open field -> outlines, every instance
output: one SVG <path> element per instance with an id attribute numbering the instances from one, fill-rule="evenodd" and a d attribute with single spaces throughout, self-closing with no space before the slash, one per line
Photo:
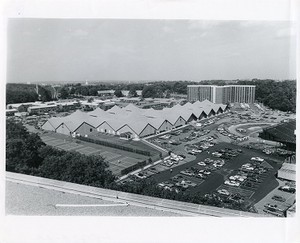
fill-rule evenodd
<path id="1" fill-rule="evenodd" d="M 120 175 L 121 170 L 122 170 L 136 164 L 141 161 L 148 160 L 148 157 L 142 155 L 129 152 L 117 149 L 107 147 L 96 144 L 80 141 L 71 138 L 60 134 L 48 133 L 41 136 L 42 140 L 48 145 L 67 151 L 73 151 L 81 153 L 87 155 L 101 155 L 109 165 L 109 169 L 116 175 Z"/>

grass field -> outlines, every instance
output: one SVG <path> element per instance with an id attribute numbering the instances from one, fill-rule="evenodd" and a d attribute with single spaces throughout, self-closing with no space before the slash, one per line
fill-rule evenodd
<path id="1" fill-rule="evenodd" d="M 65 137 L 59 134 L 48 134 L 41 137 L 44 142 L 48 145 L 67 151 L 75 151 L 87 155 L 101 155 L 109 165 L 109 169 L 116 175 L 120 175 L 121 170 L 122 170 L 136 164 L 141 161 L 147 160 L 148 157 L 125 151 L 109 148 L 95 144 L 80 141 L 80 143 L 73 142 L 75 141 L 69 137 Z"/>

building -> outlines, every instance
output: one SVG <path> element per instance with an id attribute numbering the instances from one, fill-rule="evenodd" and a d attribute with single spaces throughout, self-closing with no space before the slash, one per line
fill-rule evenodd
<path id="1" fill-rule="evenodd" d="M 284 145 L 286 149 L 293 151 L 296 151 L 296 137 L 295 133 L 296 127 L 296 120 L 291 120 L 290 122 L 282 123 L 278 125 L 263 129 L 263 132 L 259 134 L 259 137 L 263 139 L 278 142 Z"/>
<path id="2" fill-rule="evenodd" d="M 114 92 L 116 91 L 112 90 L 100 90 L 102 91 L 97 91 L 98 96 L 103 97 L 113 97 L 114 96 Z"/>
<path id="3" fill-rule="evenodd" d="M 129 95 L 130 91 L 128 90 L 121 90 L 121 91 L 123 95 L 123 96 L 128 97 L 129 97 Z M 136 93 L 139 98 L 142 94 L 142 90 L 136 90 Z"/>
<path id="4" fill-rule="evenodd" d="M 19 113 L 20 112 L 27 112 L 27 109 L 32 106 L 36 105 L 36 103 L 34 102 L 28 102 L 26 103 L 20 103 L 12 104 L 8 104 L 6 108 L 9 109 L 17 109 Z"/>
<path id="5" fill-rule="evenodd" d="M 187 85 L 187 91 L 188 95 L 187 96 L 188 101 L 193 102 L 198 100 L 201 101 L 208 100 L 214 103 L 220 104 L 221 103 L 225 104 L 238 102 L 241 103 L 254 103 L 255 99 L 255 85 L 227 85 L 223 86 L 207 85 Z"/>
<path id="6" fill-rule="evenodd" d="M 16 109 L 6 109 L 6 116 L 14 116 L 16 112 L 17 114 L 18 110 Z"/>
<path id="7" fill-rule="evenodd" d="M 91 133 L 96 132 L 104 133 L 119 136 L 131 137 L 137 139 L 170 130 L 184 125 L 190 122 L 199 120 L 225 112 L 227 110 L 227 106 L 222 104 L 214 104 L 206 99 L 204 102 L 187 103 L 183 106 L 178 104 L 171 108 L 163 108 L 162 110 L 146 109 L 142 109 L 131 103 L 124 107 L 115 106 L 106 111 L 98 108 L 90 112 L 83 112 L 78 110 L 70 115 L 63 117 L 53 117 L 51 118 L 43 124 L 42 129 L 74 136 L 87 136 Z"/>
<path id="8" fill-rule="evenodd" d="M 53 112 L 57 111 L 58 107 L 56 104 L 50 105 L 44 104 L 42 105 L 29 107 L 28 110 L 28 111 L 30 115 L 35 114 L 42 114 L 46 113 Z"/>
<path id="9" fill-rule="evenodd" d="M 281 168 L 278 171 L 277 177 L 280 179 L 282 179 L 290 181 L 296 181 L 296 164 L 287 163 L 283 163 Z"/>

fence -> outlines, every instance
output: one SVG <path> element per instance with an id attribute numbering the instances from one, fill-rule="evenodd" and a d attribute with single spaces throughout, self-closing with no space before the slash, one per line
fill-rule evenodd
<path id="1" fill-rule="evenodd" d="M 147 156 L 152 156 L 152 154 L 148 151 L 146 151 L 129 147 L 124 146 L 119 144 L 116 144 L 105 141 L 93 139 L 88 137 L 84 137 L 80 136 L 81 137 L 77 137 L 77 139 L 84 141 L 93 143 L 105 146 L 122 150 L 139 154 Z"/>

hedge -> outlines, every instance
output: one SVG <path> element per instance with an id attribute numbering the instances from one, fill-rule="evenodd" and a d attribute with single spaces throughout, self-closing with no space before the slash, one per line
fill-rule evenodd
<path id="1" fill-rule="evenodd" d="M 97 140 L 92 138 L 79 136 L 80 137 L 76 137 L 80 140 L 97 144 L 105 146 L 122 150 L 139 154 L 147 156 L 151 156 L 151 153 L 148 151 L 146 151 L 129 147 L 124 146 L 119 144 L 116 144 L 105 141 Z"/>
<path id="2" fill-rule="evenodd" d="M 126 168 L 122 170 L 121 169 L 121 174 L 124 175 L 124 174 L 128 174 L 128 173 L 140 168 L 141 168 L 147 164 L 146 161 L 141 161 L 143 162 L 138 162 L 138 163 Z"/>

